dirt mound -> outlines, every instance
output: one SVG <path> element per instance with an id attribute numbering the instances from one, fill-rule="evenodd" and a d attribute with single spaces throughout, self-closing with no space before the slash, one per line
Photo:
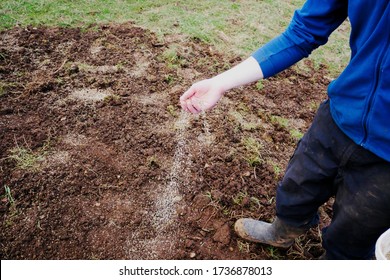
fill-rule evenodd
<path id="1" fill-rule="evenodd" d="M 18 28 L 0 32 L 0 158 L 1 212 L 0 254 L 2 259 L 227 259 L 313 258 L 321 254 L 317 229 L 302 237 L 293 248 L 285 251 L 246 242 L 238 238 L 231 229 L 235 219 L 245 216 L 271 220 L 274 215 L 275 185 L 280 178 L 297 141 L 309 124 L 320 101 L 325 98 L 326 81 L 323 70 L 304 74 L 288 71 L 268 81 L 229 92 L 213 111 L 197 116 L 188 116 L 178 108 L 178 98 L 193 81 L 212 76 L 238 62 L 239 58 L 230 60 L 201 42 L 169 37 L 159 39 L 150 33 L 129 23 L 120 25 L 92 26 L 86 30 L 63 28 Z M 327 221 L 330 205 L 320 211 L 322 216 Z"/>

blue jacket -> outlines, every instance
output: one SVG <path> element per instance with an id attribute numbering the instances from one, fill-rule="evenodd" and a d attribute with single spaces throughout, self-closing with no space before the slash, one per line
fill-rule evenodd
<path id="1" fill-rule="evenodd" d="M 352 29 L 350 37 L 351 59 L 348 65 L 338 78 L 330 83 L 328 90 L 332 117 L 344 133 L 349 136 L 352 140 L 386 160 L 390 162 L 390 57 L 389 53 L 390 35 L 390 0 L 308 0 L 300 10 L 296 11 L 290 24 L 284 33 L 256 51 L 253 56 L 259 63 L 265 77 L 269 77 L 285 69 L 310 54 L 312 50 L 326 43 L 330 34 L 349 16 Z"/>

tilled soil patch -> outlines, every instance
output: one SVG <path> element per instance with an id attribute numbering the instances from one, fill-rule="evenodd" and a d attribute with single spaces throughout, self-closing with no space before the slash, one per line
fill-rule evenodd
<path id="1" fill-rule="evenodd" d="M 197 116 L 190 116 L 180 111 L 177 99 L 194 81 L 210 77 L 239 62 L 240 58 L 229 59 L 201 42 L 172 36 L 159 39 L 148 31 L 129 24 L 94 26 L 88 29 L 52 28 L 17 28 L 0 32 L 0 209 L 2 229 L 0 235 L 0 254 L 2 259 L 282 259 L 311 259 L 321 255 L 319 229 L 330 220 L 331 205 L 319 209 L 322 219 L 320 226 L 299 239 L 290 250 L 278 250 L 269 246 L 244 242 L 233 233 L 232 226 L 238 217 L 252 217 L 271 221 L 274 215 L 275 188 L 299 138 L 311 122 L 318 104 L 324 99 L 327 83 L 325 68 L 314 71 L 308 61 L 308 72 L 300 73 L 290 70 L 262 83 L 233 90 L 227 94 L 213 111 Z"/>

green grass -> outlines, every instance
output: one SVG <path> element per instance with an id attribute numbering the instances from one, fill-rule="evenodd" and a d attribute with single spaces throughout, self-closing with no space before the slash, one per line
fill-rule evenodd
<path id="1" fill-rule="evenodd" d="M 167 66 L 171 69 L 175 69 L 179 68 L 183 65 L 185 64 L 185 59 L 182 59 L 178 53 L 177 50 L 177 46 L 175 45 L 170 45 L 161 55 L 161 60 L 165 62 Z"/>
<path id="2" fill-rule="evenodd" d="M 0 98 L 1 96 L 6 94 L 6 87 L 5 83 L 1 82 L 0 83 Z"/>
<path id="3" fill-rule="evenodd" d="M 5 193 L 4 197 L 7 199 L 8 203 L 12 206 L 14 205 L 15 201 L 12 195 L 11 190 L 6 184 L 4 187 Z"/>
<path id="4" fill-rule="evenodd" d="M 272 166 L 272 169 L 275 175 L 275 178 L 278 179 L 279 179 L 282 174 L 282 166 L 281 168 L 280 163 L 275 162 L 270 160 L 271 161 L 267 161 L 268 164 Z"/>
<path id="5" fill-rule="evenodd" d="M 41 163 L 44 159 L 44 151 L 34 152 L 31 150 L 27 148 L 17 146 L 11 149 L 9 158 L 15 161 L 16 165 L 17 168 L 27 170 L 35 170 L 38 168 L 40 161 Z"/>
<path id="6" fill-rule="evenodd" d="M 178 115 L 177 109 L 174 105 L 170 104 L 172 105 L 168 105 L 166 109 L 167 109 L 167 111 L 171 116 L 176 118 L 177 116 L 178 118 L 179 113 Z"/>
<path id="7" fill-rule="evenodd" d="M 264 161 L 262 157 L 261 152 L 263 148 L 262 144 L 257 140 L 254 138 L 250 137 L 247 137 L 243 138 L 242 143 L 244 145 L 246 152 L 244 159 L 248 162 L 249 166 L 254 167 L 259 165 L 263 163 Z"/>
<path id="8" fill-rule="evenodd" d="M 250 113 L 246 112 L 243 111 L 238 108 L 239 110 L 236 111 L 234 110 L 229 111 L 229 116 L 231 116 L 232 120 L 237 124 L 236 126 L 237 130 L 241 129 L 245 131 L 253 131 L 259 128 L 261 125 L 260 123 L 255 121 L 257 119 L 253 118 L 252 120 L 254 121 L 250 121 L 246 119 L 251 116 Z"/>
<path id="9" fill-rule="evenodd" d="M 12 194 L 10 186 L 4 185 L 4 189 L 5 193 L 3 197 L 2 195 L 2 200 L 4 199 L 6 200 L 9 207 L 9 211 L 6 216 L 6 218 L 4 221 L 3 225 L 7 226 L 11 226 L 13 224 L 14 220 L 17 216 L 18 215 L 18 211 L 16 206 L 16 202 Z"/>
<path id="10" fill-rule="evenodd" d="M 296 141 L 302 138 L 304 134 L 298 129 L 291 126 L 290 122 L 288 119 L 278 116 L 271 116 L 271 122 L 275 124 L 278 124 L 289 131 L 290 136 Z"/>
<path id="11" fill-rule="evenodd" d="M 276 123 L 285 128 L 287 128 L 289 125 L 289 120 L 285 118 L 278 116 L 271 116 L 271 121 L 272 123 Z"/>
<path id="12" fill-rule="evenodd" d="M 285 1 L 281 0 L 266 0 L 262 1 L 252 0 L 241 1 L 201 0 L 181 0 L 166 0 L 162 1 L 148 0 L 91 0 L 87 1 L 43 0 L 2 0 L 0 4 L 0 29 L 11 28 L 16 25 L 25 26 L 29 25 L 72 26 L 86 27 L 90 24 L 100 23 L 134 21 L 136 24 L 151 30 L 161 37 L 167 34 L 177 34 L 199 39 L 213 45 L 220 51 L 225 52 L 230 56 L 237 55 L 244 57 L 249 55 L 260 46 L 283 31 L 289 23 L 294 10 L 298 8 L 303 4 L 304 0 Z M 326 64 L 333 75 L 338 74 L 349 60 L 348 39 L 349 29 L 348 24 L 345 24 L 331 36 L 328 45 L 314 52 L 312 56 L 315 65 Z"/>

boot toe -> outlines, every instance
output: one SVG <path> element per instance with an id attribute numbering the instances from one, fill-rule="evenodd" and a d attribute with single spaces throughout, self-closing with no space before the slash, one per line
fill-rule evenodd
<path id="1" fill-rule="evenodd" d="M 272 225 L 272 224 L 248 218 L 242 218 L 237 220 L 234 226 L 235 231 L 239 237 L 249 241 L 254 242 L 266 244 L 281 248 L 289 248 L 294 242 L 294 238 L 282 238 L 276 234 L 275 230 Z"/>
<path id="2" fill-rule="evenodd" d="M 250 219 L 249 219 L 244 218 L 237 220 L 234 225 L 234 229 L 238 236 L 244 239 L 248 239 L 249 236 L 247 232 L 246 225 L 246 224 Z"/>
<path id="3" fill-rule="evenodd" d="M 248 218 L 242 218 L 238 220 L 237 220 L 234 226 L 235 231 L 237 235 L 244 239 L 254 242 L 263 242 L 263 241 L 260 237 L 259 239 L 259 234 L 264 230 L 260 229 L 268 224 L 257 220 L 256 220 Z"/>

